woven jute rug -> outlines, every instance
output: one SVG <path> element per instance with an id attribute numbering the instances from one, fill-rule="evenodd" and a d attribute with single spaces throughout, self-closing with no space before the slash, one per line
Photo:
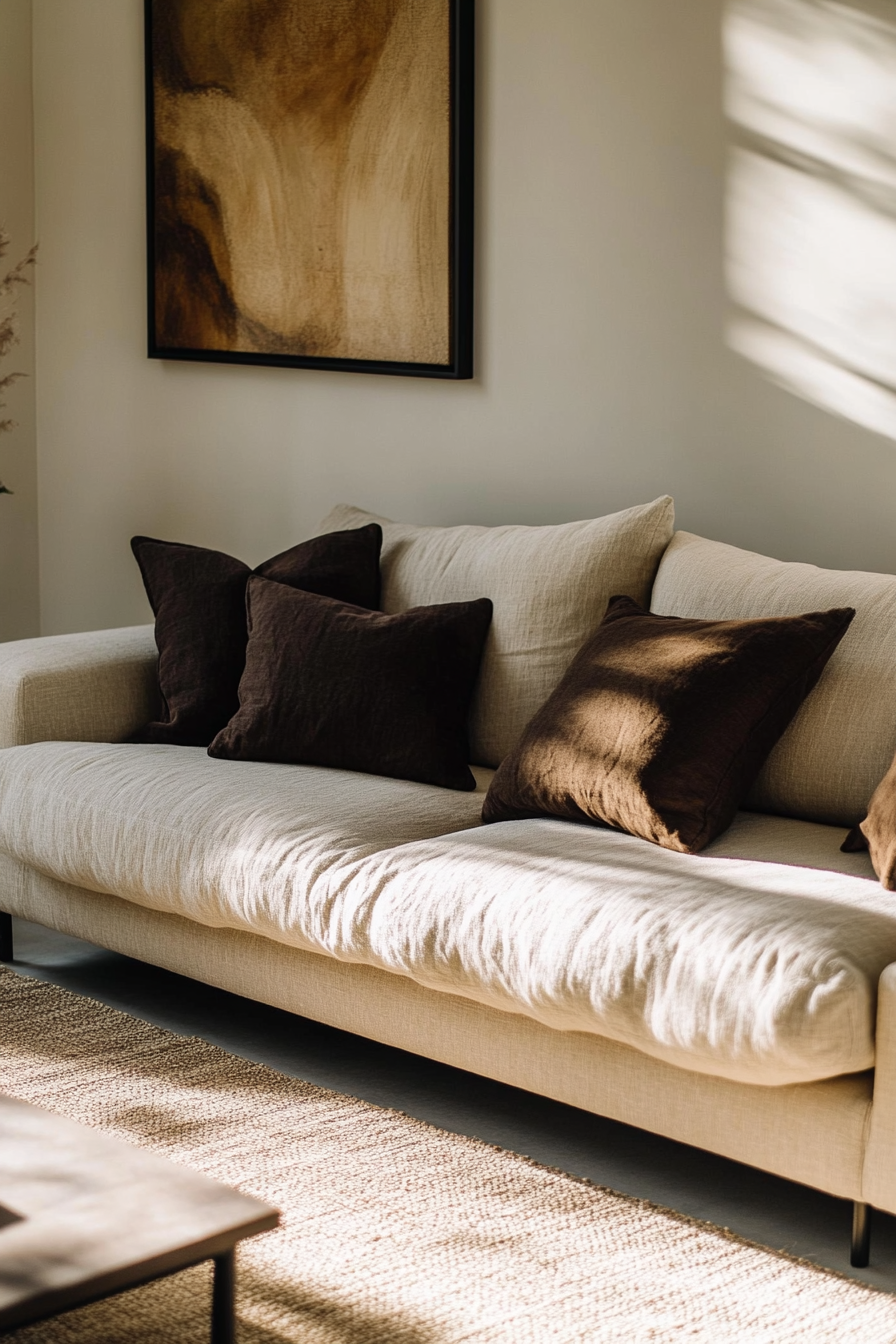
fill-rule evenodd
<path id="1" fill-rule="evenodd" d="M 572 1342 L 748 1341 L 753 1344 L 896 1342 L 896 1299 L 653 1205 L 605 1190 L 498 1149 L 282 1075 L 195 1039 L 181 1037 L 49 984 L 0 968 L 0 1090 L 145 1146 L 278 1206 L 283 1214 L 282 1228 L 244 1243 L 239 1252 L 239 1341 L 251 1344 L 565 1344 Z M 10 1335 L 17 1344 L 192 1344 L 208 1338 L 210 1274 L 205 1266 Z"/>

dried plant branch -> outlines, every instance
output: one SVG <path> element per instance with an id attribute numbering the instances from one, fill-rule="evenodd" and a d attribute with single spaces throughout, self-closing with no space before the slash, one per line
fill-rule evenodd
<path id="1" fill-rule="evenodd" d="M 15 312 L 13 312 L 0 317 L 0 359 L 17 343 Z"/>
<path id="2" fill-rule="evenodd" d="M 19 287 L 31 283 L 33 267 L 36 263 L 37 245 L 34 245 L 24 258 L 0 275 L 0 301 L 12 299 L 13 306 L 0 316 L 0 361 L 18 344 L 18 316 L 13 302 Z M 0 411 L 6 406 L 2 394 L 25 374 L 21 372 L 12 372 L 0 377 Z M 5 228 L 0 224 L 0 261 L 7 254 L 11 240 Z M 12 418 L 0 419 L 0 434 L 11 431 L 17 424 Z M 12 493 L 0 480 L 0 493 Z"/>
<path id="3" fill-rule="evenodd" d="M 27 285 L 32 281 L 28 269 L 36 264 L 37 244 L 31 248 L 28 254 L 0 278 L 0 297 L 4 297 L 13 293 L 17 285 Z M 9 239 L 0 229 L 0 259 L 8 249 Z"/>

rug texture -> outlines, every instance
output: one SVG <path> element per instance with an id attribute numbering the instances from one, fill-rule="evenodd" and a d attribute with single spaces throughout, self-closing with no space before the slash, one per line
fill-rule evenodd
<path id="1" fill-rule="evenodd" d="M 484 1144 L 246 1062 L 199 1040 L 180 1037 L 58 988 L 0 968 L 0 1090 L 145 1146 L 276 1205 L 283 1213 L 282 1228 L 243 1243 L 239 1251 L 239 1339 L 242 1344 L 536 1344 L 723 1341 L 891 1344 L 896 1340 L 896 1299 L 639 1200 L 625 1197 Z M 205 1266 L 10 1335 L 19 1344 L 193 1344 L 208 1338 L 210 1273 Z"/>

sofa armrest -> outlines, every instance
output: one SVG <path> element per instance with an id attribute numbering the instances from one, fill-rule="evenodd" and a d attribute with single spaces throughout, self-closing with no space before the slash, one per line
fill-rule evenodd
<path id="1" fill-rule="evenodd" d="M 5 748 L 40 741 L 122 741 L 155 716 L 158 706 L 157 654 L 152 625 L 38 638 L 0 644 L 0 747 Z"/>
<path id="2" fill-rule="evenodd" d="M 896 963 L 887 966 L 880 976 L 878 996 L 873 1100 L 867 1136 L 863 1176 L 863 1199 L 874 1206 L 896 1213 Z"/>

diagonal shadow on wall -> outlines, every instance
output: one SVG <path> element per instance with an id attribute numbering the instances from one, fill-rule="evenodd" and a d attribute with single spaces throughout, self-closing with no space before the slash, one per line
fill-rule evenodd
<path id="1" fill-rule="evenodd" d="M 725 13 L 726 105 L 731 129 L 727 211 L 728 344 L 797 395 L 896 440 L 896 6 L 889 0 L 729 0 Z"/>

